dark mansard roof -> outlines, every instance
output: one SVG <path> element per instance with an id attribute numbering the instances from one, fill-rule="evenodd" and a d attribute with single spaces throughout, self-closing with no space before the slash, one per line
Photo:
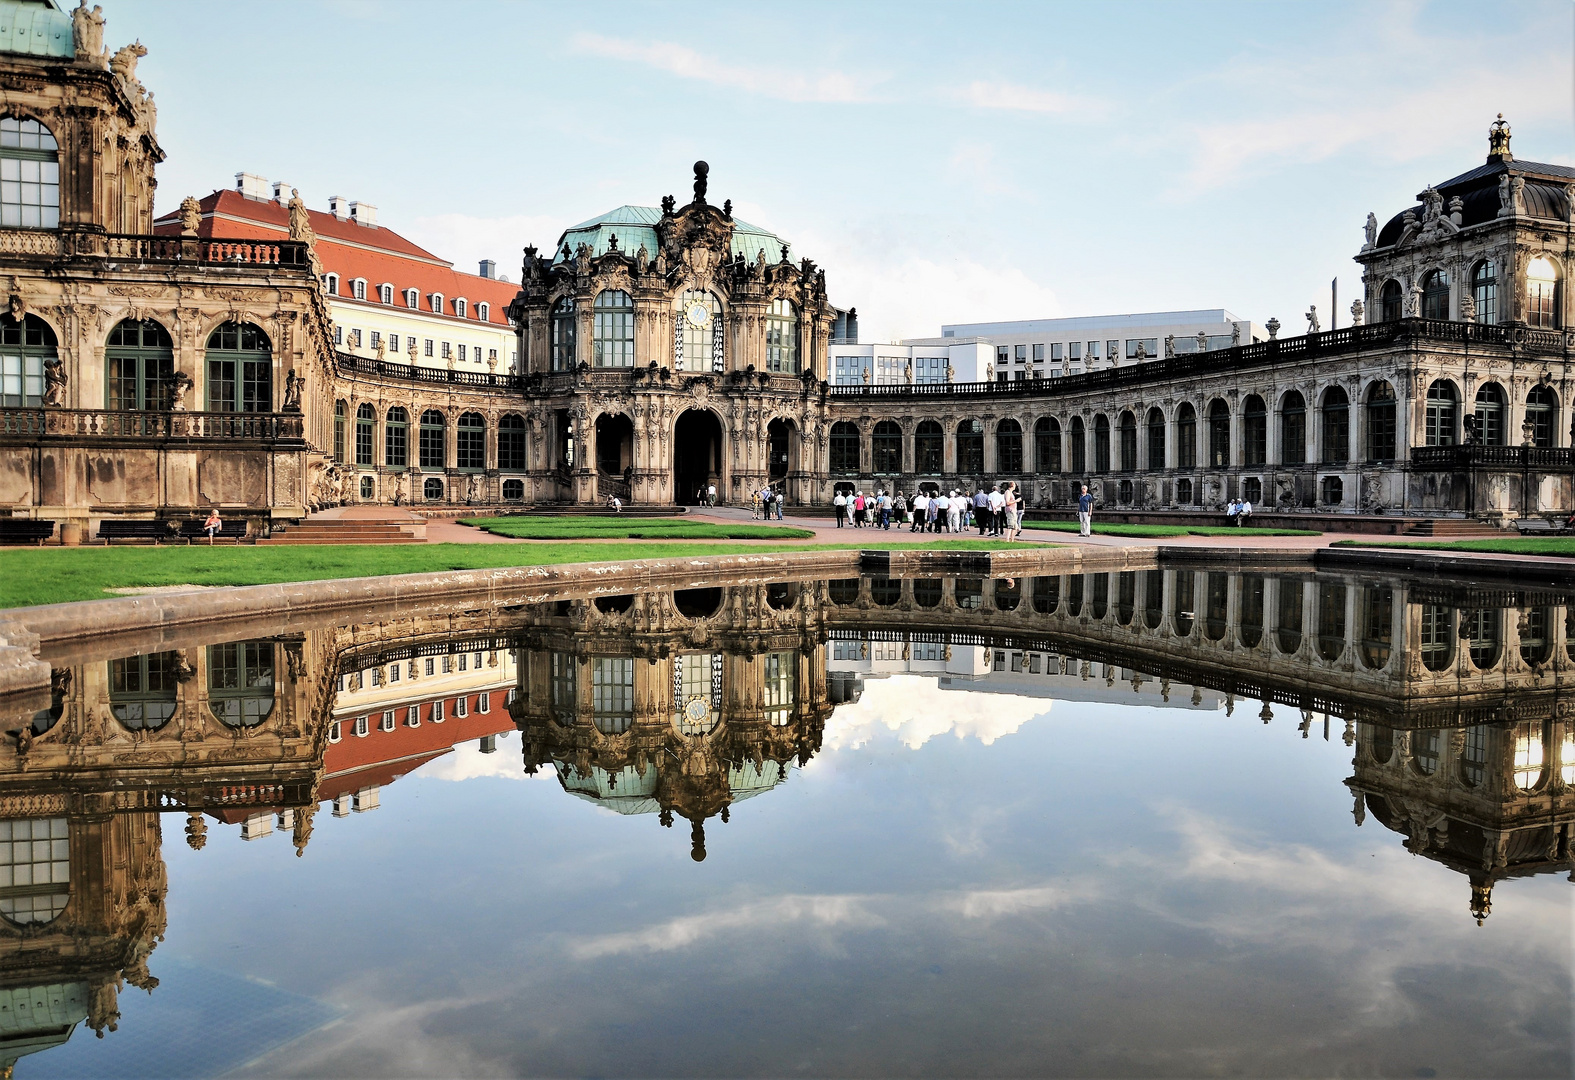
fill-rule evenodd
<path id="1" fill-rule="evenodd" d="M 1564 184 L 1575 183 L 1575 167 L 1518 160 L 1491 160 L 1436 186 L 1446 201 L 1458 196 L 1463 200 L 1463 228 L 1496 219 L 1500 206 L 1498 187 L 1500 175 L 1508 172 L 1525 177 L 1524 202 L 1526 214 L 1534 218 L 1568 220 L 1568 204 Z M 1405 210 L 1391 218 L 1379 233 L 1376 244 L 1380 248 L 1392 245 L 1401 237 Z M 1409 210 L 1420 222 L 1423 218 L 1423 208 L 1420 201 Z"/>

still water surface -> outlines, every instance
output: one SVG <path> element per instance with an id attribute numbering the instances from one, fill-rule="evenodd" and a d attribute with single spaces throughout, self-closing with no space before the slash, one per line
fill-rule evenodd
<path id="1" fill-rule="evenodd" d="M 1378 578 L 1158 571 L 1056 578 L 809 581 L 557 601 L 523 610 L 431 613 L 127 656 L 78 657 L 58 670 L 52 709 L 8 722 L 31 733 L 0 771 L 0 881 L 0 1048 L 21 1076 L 758 1075 L 1197 1075 L 1568 1076 L 1571 1071 L 1571 851 L 1575 746 L 1568 720 L 1575 610 L 1560 593 Z"/>

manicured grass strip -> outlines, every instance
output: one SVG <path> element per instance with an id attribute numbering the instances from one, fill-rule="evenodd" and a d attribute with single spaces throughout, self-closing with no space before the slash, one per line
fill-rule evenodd
<path id="1" fill-rule="evenodd" d="M 873 548 L 913 548 L 983 550 L 1026 546 L 994 541 L 952 540 L 923 543 L 887 542 L 861 535 L 844 544 L 805 545 L 673 542 L 639 542 L 598 544 L 546 543 L 539 545 L 463 544 L 135 547 L 17 548 L 0 551 L 0 608 L 100 599 L 113 595 L 108 589 L 181 585 L 232 586 L 504 567 L 820 549 Z"/>
<path id="2" fill-rule="evenodd" d="M 1575 557 L 1575 537 L 1514 537 L 1501 539 L 1471 539 L 1452 541 L 1427 541 L 1405 542 L 1344 540 L 1335 542 L 1332 546 L 1414 549 L 1559 557 Z"/>
<path id="3" fill-rule="evenodd" d="M 476 527 L 490 533 L 511 538 L 537 540 L 600 539 L 682 539 L 715 540 L 806 539 L 815 535 L 812 531 L 794 527 L 690 521 L 679 518 L 600 517 L 578 516 L 554 517 L 522 516 L 461 518 L 459 524 Z"/>
<path id="4" fill-rule="evenodd" d="M 1208 536 L 1321 536 L 1319 531 L 1225 526 L 1186 526 L 1108 523 L 1103 524 L 1095 521 L 1091 530 L 1096 534 L 1145 538 L 1163 538 L 1187 535 Z M 1074 533 L 1080 528 L 1076 522 L 1051 521 L 1028 521 L 1024 528 Z"/>

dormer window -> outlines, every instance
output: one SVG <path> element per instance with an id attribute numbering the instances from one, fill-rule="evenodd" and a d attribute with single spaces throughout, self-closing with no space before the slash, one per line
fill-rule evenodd
<path id="1" fill-rule="evenodd" d="M 387 305 L 392 305 L 393 301 L 393 289 L 392 285 L 386 283 L 379 286 L 378 292 L 380 303 Z"/>
<path id="2" fill-rule="evenodd" d="M 487 302 L 480 302 L 476 307 L 476 318 L 480 321 L 489 322 L 490 306 Z"/>
<path id="3" fill-rule="evenodd" d="M 358 278 L 352 280 L 352 297 L 360 302 L 366 300 L 367 294 L 367 280 Z"/>
<path id="4" fill-rule="evenodd" d="M 411 288 L 405 291 L 405 301 L 408 308 L 413 310 L 419 308 L 419 295 L 418 290 Z"/>
<path id="5" fill-rule="evenodd" d="M 329 273 L 324 276 L 324 283 L 325 291 L 331 295 L 339 295 L 339 275 L 333 273 Z"/>
<path id="6" fill-rule="evenodd" d="M 442 314 L 444 311 L 444 296 L 440 293 L 434 293 L 429 296 L 430 310 L 434 313 Z"/>
<path id="7" fill-rule="evenodd" d="M 453 302 L 455 315 L 460 318 L 466 317 L 467 302 L 465 298 L 456 298 Z"/>

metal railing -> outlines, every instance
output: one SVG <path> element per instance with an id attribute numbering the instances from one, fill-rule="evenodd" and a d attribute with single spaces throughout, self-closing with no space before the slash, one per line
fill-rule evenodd
<path id="1" fill-rule="evenodd" d="M 171 440 L 253 440 L 262 441 L 301 440 L 304 435 L 304 417 L 299 413 L 151 412 L 41 408 L 0 408 L 0 438 L 23 439 L 66 437 L 147 438 Z"/>

